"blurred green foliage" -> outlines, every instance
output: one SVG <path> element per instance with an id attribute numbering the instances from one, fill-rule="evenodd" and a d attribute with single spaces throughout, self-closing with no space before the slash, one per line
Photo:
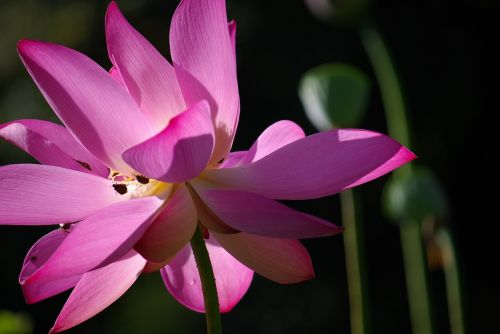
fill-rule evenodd
<path id="1" fill-rule="evenodd" d="M 69 45 L 77 45 L 87 41 L 89 37 L 90 32 L 88 28 L 93 17 L 93 7 L 91 2 L 82 0 L 80 1 L 66 1 L 28 0 L 24 1 L 6 0 L 2 0 L 0 7 L 0 30 L 2 33 L 2 38 L 0 38 L 0 81 L 10 75 L 18 62 L 17 54 L 9 48 L 16 43 L 20 35 L 34 39 L 48 40 L 48 39 L 60 41 L 58 43 Z"/>
<path id="2" fill-rule="evenodd" d="M 32 324 L 30 320 L 26 315 L 22 314 L 18 314 L 3 310 L 0 310 L 0 334 L 28 334 L 32 333 Z"/>

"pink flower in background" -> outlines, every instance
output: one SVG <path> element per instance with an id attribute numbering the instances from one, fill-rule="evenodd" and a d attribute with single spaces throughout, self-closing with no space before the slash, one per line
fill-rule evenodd
<path id="1" fill-rule="evenodd" d="M 254 272 L 279 283 L 296 283 L 314 276 L 309 254 L 297 239 L 326 236 L 339 233 L 342 229 L 319 218 L 293 210 L 275 200 L 311 199 L 330 195 L 372 180 L 414 159 L 414 155 L 389 137 L 366 130 L 333 130 L 306 137 L 299 126 L 289 121 L 277 122 L 264 131 L 249 150 L 230 153 L 239 115 L 239 101 L 234 44 L 235 23 L 227 23 L 225 2 L 221 0 L 183 0 L 175 12 L 170 29 L 172 65 L 125 20 L 114 2 L 109 6 L 106 18 L 106 35 L 109 57 L 114 67 L 108 72 L 79 52 L 55 44 L 25 40 L 18 47 L 22 62 L 65 127 L 41 120 L 22 120 L 0 125 L 0 136 L 26 151 L 41 163 L 0 166 L 0 225 L 61 225 L 40 239 L 28 253 L 19 278 L 27 301 L 33 303 L 74 288 L 56 321 L 52 332 L 68 329 L 90 318 L 111 304 L 127 290 L 141 273 L 159 270 L 170 293 L 181 303 L 191 309 L 204 312 L 204 304 L 198 272 L 189 243 L 199 221 L 205 231 L 207 247 L 213 264 L 222 313 L 227 312 L 240 300 L 249 287 Z"/>

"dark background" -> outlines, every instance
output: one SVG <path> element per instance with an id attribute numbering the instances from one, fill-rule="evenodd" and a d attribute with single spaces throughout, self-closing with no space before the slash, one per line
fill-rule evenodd
<path id="1" fill-rule="evenodd" d="M 499 221 L 497 214 L 498 184 L 494 159 L 500 150 L 495 119 L 498 108 L 498 56 L 492 51 L 498 42 L 497 23 L 500 12 L 496 0 L 438 1 L 387 1 L 374 1 L 372 13 L 390 45 L 406 90 L 412 125 L 414 151 L 419 157 L 417 164 L 429 166 L 436 172 L 448 194 L 452 211 L 450 225 L 457 238 L 464 277 L 467 323 L 471 333 L 500 333 L 499 311 L 498 235 L 494 230 Z M 374 81 L 373 73 L 355 30 L 325 25 L 311 15 L 302 1 L 229 0 L 228 15 L 238 22 L 237 43 L 238 71 L 241 101 L 241 117 L 234 149 L 246 149 L 267 126 L 280 119 L 289 119 L 301 124 L 309 135 L 314 130 L 304 114 L 296 92 L 301 74 L 312 67 L 331 61 L 349 62 L 365 70 Z M 56 120 L 17 58 L 16 41 L 23 38 L 48 40 L 79 49 L 108 69 L 104 37 L 104 17 L 107 1 L 70 1 L 0 0 L 0 122 L 29 117 Z M 286 286 L 277 284 L 256 276 L 248 293 L 232 312 L 222 317 L 225 333 L 349 333 L 348 301 L 342 236 L 305 241 L 315 265 L 316 279 L 305 283 Z M 360 187 L 364 206 L 367 257 L 373 333 L 409 333 L 410 327 L 398 227 L 386 221 L 381 212 L 381 192 L 386 177 Z M 143 276 L 119 301 L 97 316 L 68 332 L 78 333 L 202 333 L 204 329 L 203 317 L 180 306 L 166 291 L 158 273 Z M 62 295 L 34 305 L 25 305 L 17 278 L 24 256 L 31 244 L 50 229 L 29 227 L 0 227 L 0 309 L 26 313 L 32 320 L 36 333 L 46 333 L 53 323 L 68 294 Z M 177 4 L 174 0 L 123 0 L 118 3 L 131 23 L 168 57 L 168 32 L 171 16 Z M 442 271 L 434 270 L 430 276 L 438 333 L 449 331 Z M 338 196 L 294 204 L 297 208 L 340 223 Z M 385 132 L 385 122 L 378 88 L 374 82 L 368 117 L 362 127 Z M 0 165 L 32 160 L 3 141 L 0 145 Z"/>

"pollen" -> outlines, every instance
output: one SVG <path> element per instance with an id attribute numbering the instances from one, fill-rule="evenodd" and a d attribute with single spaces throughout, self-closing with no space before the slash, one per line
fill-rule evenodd
<path id="1" fill-rule="evenodd" d="M 123 195 L 127 193 L 128 192 L 127 185 L 122 183 L 114 183 L 113 186 L 114 190 L 121 195 Z"/>
<path id="2" fill-rule="evenodd" d="M 135 176 L 131 176 L 123 174 L 114 170 L 110 170 L 108 178 L 113 182 L 112 186 L 117 193 L 121 195 L 125 195 L 131 198 L 138 198 L 150 196 L 155 196 L 161 199 L 166 199 L 172 191 L 173 184 L 167 183 L 152 179 L 150 179 L 145 176 L 139 174 Z"/>

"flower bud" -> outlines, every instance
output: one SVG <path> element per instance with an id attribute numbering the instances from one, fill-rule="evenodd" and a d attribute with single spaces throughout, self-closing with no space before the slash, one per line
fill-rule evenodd
<path id="1" fill-rule="evenodd" d="M 401 175 L 393 175 L 385 187 L 384 192 L 384 207 L 385 211 L 389 217 L 396 222 L 405 222 L 407 221 L 420 222 L 429 217 L 433 217 L 442 220 L 447 218 L 449 210 L 448 203 L 444 190 L 432 172 L 426 168 L 413 166 L 412 173 Z"/>
<path id="2" fill-rule="evenodd" d="M 344 25 L 358 25 L 365 19 L 367 10 L 369 6 L 370 0 L 305 0 L 306 5 L 317 18 L 324 21 Z"/>
<path id="3" fill-rule="evenodd" d="M 326 64 L 312 69 L 305 73 L 302 78 L 299 85 L 299 95 L 305 110 L 306 114 L 314 126 L 320 131 L 330 129 L 334 127 L 338 128 L 343 127 L 359 127 L 367 108 L 370 89 L 370 82 L 366 75 L 360 70 L 354 66 L 347 64 L 335 63 L 333 64 Z"/>

